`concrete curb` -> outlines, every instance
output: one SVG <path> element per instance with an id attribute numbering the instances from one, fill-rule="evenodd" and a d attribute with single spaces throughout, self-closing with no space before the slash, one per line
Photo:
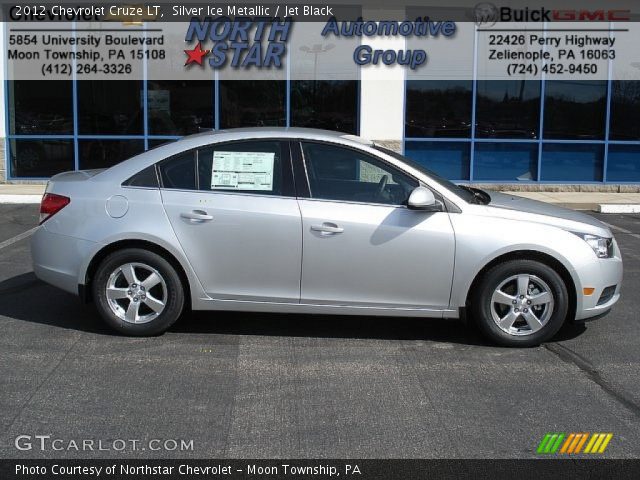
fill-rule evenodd
<path id="1" fill-rule="evenodd" d="M 601 213 L 614 213 L 623 214 L 636 213 L 640 213 L 640 204 L 599 204 L 597 211 Z"/>
<path id="2" fill-rule="evenodd" d="M 0 194 L 0 204 L 39 204 L 42 198 L 42 195 L 18 194 Z"/>

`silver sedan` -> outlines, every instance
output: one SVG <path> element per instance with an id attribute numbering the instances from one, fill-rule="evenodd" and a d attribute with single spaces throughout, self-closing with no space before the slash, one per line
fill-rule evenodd
<path id="1" fill-rule="evenodd" d="M 116 330 L 131 335 L 157 335 L 171 326 L 184 309 L 401 316 L 432 318 L 470 318 L 488 338 L 504 346 L 531 346 L 550 339 L 566 321 L 583 320 L 606 312 L 618 301 L 623 270 L 620 252 L 609 228 L 588 215 L 509 195 L 455 185 L 406 158 L 360 137 L 318 130 L 266 128 L 202 133 L 156 148 L 104 170 L 77 171 L 55 175 L 49 182 L 41 204 L 41 224 L 32 240 L 34 271 L 39 278 L 94 303 L 105 321 Z"/>

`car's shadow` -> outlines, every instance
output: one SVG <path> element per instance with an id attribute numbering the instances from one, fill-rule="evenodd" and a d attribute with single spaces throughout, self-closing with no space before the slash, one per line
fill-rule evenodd
<path id="1" fill-rule="evenodd" d="M 247 312 L 193 312 L 187 311 L 169 331 L 179 333 L 300 337 L 408 340 L 425 340 L 437 342 L 482 346 L 490 344 L 481 337 L 475 329 L 464 325 L 461 321 L 453 320 L 389 317 L 251 313 Z M 0 282 L 0 315 L 11 319 L 102 335 L 119 335 L 103 323 L 93 305 L 81 303 L 77 297 L 62 291 L 40 281 L 30 272 Z M 561 341 L 573 338 L 585 331 L 585 325 L 566 325 L 553 340 Z"/>

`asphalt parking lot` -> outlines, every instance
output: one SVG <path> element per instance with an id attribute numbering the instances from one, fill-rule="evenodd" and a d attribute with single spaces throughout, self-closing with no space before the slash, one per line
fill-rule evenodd
<path id="1" fill-rule="evenodd" d="M 551 344 L 531 349 L 494 348 L 458 321 L 250 314 L 187 313 L 167 334 L 156 338 L 125 338 L 105 328 L 91 305 L 82 305 L 77 298 L 38 281 L 32 273 L 28 238 L 10 244 L 6 241 L 37 224 L 37 205 L 0 205 L 0 456 L 4 458 L 140 458 L 163 457 L 232 458 L 507 458 L 534 457 L 538 443 L 546 432 L 612 432 L 614 436 L 604 456 L 612 458 L 640 457 L 640 215 L 599 215 L 613 227 L 626 263 L 622 300 L 608 316 L 585 325 L 565 327 Z M 139 440 L 133 448 L 79 451 L 68 445 L 88 439 L 115 447 L 114 440 Z M 150 450 L 150 440 L 160 440 L 154 447 L 192 440 L 192 450 Z M 18 435 L 31 436 L 32 449 L 17 450 L 14 442 Z M 62 450 L 53 450 L 48 439 L 43 452 L 35 435 L 50 435 Z"/>

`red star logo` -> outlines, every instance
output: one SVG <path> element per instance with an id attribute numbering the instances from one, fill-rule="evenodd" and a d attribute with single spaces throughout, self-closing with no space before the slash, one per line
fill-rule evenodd
<path id="1" fill-rule="evenodd" d="M 193 50 L 183 50 L 188 57 L 184 65 L 186 66 L 192 63 L 196 63 L 199 65 L 203 65 L 203 58 L 210 53 L 210 50 L 203 50 L 199 41 Z"/>

